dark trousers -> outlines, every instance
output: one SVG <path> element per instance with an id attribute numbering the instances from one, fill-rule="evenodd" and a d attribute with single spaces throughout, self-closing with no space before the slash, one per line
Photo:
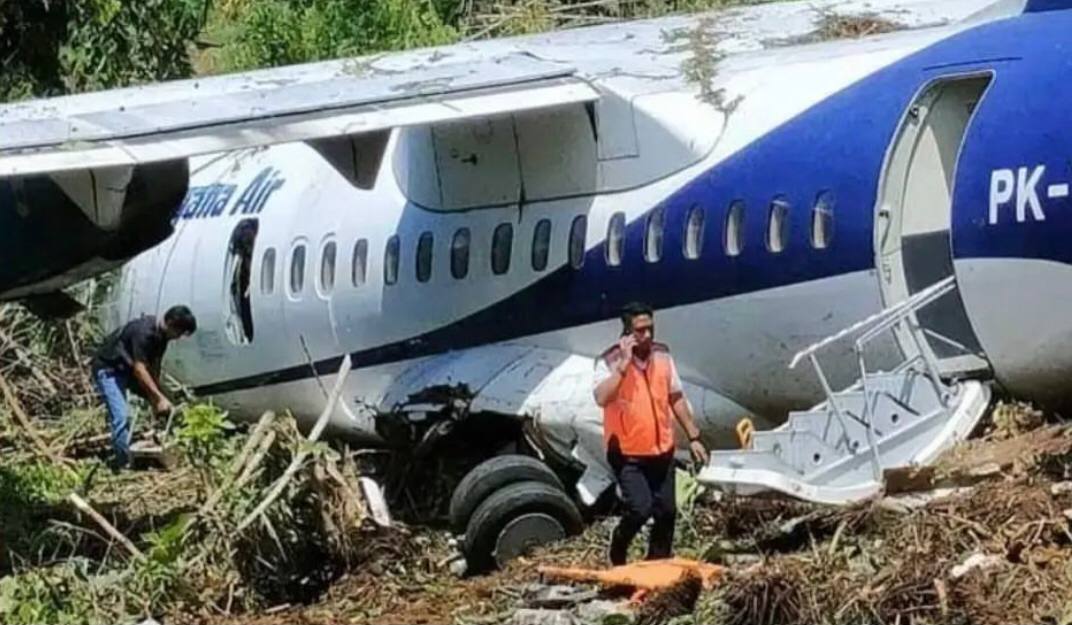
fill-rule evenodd
<path id="1" fill-rule="evenodd" d="M 654 521 L 650 535 L 647 559 L 664 559 L 672 556 L 676 514 L 674 457 L 672 453 L 664 456 L 646 457 L 610 457 L 611 465 L 615 472 L 622 494 L 624 509 L 621 521 L 613 532 L 609 554 L 612 565 L 621 565 L 626 563 L 629 546 L 648 519 L 653 517 Z"/>

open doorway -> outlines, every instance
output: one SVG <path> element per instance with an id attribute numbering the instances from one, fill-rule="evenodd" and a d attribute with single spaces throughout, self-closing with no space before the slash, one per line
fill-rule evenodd
<path id="1" fill-rule="evenodd" d="M 254 219 L 242 219 L 235 228 L 230 239 L 225 282 L 228 286 L 227 298 L 228 302 L 228 318 L 225 326 L 230 340 L 236 344 L 250 344 L 254 339 L 254 329 L 250 288 L 254 248 L 258 230 L 258 221 Z"/>
<path id="2" fill-rule="evenodd" d="M 883 297 L 886 306 L 891 306 L 954 274 L 951 240 L 952 202 L 957 164 L 972 118 L 992 79 L 990 73 L 946 78 L 931 83 L 913 102 L 906 113 L 890 150 L 880 191 L 875 233 L 875 246 Z M 926 337 L 925 347 L 931 351 L 943 375 L 953 376 L 987 370 L 989 365 L 967 316 L 959 290 L 954 290 L 917 313 L 917 319 Z M 908 336 L 898 336 L 901 347 L 908 355 L 918 351 Z"/>

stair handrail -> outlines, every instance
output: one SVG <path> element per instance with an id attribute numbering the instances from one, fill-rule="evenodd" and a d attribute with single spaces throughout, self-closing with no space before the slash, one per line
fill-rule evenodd
<path id="1" fill-rule="evenodd" d="M 885 309 L 862 320 L 812 345 L 795 355 L 789 366 L 790 370 L 795 368 L 801 359 L 806 358 L 811 362 L 826 395 L 828 404 L 845 432 L 847 431 L 845 416 L 817 358 L 818 351 L 849 336 L 862 332 L 855 340 L 854 347 L 860 372 L 860 382 L 864 400 L 861 418 L 865 425 L 873 474 L 876 481 L 882 481 L 881 456 L 877 442 L 877 434 L 871 412 L 871 399 L 873 392 L 868 386 L 868 373 L 864 354 L 866 345 L 876 337 L 898 326 L 906 329 L 924 359 L 927 376 L 934 388 L 941 403 L 946 406 L 946 399 L 942 392 L 937 368 L 925 349 L 918 325 L 912 323 L 914 313 L 955 289 L 955 278 L 950 276 Z"/>
<path id="2" fill-rule="evenodd" d="M 795 369 L 801 360 L 810 356 L 830 345 L 866 329 L 871 328 L 861 340 L 868 338 L 866 342 L 900 322 L 907 317 L 955 288 L 955 276 L 950 276 L 901 301 L 878 312 L 811 345 L 795 354 L 789 365 L 789 369 Z"/>

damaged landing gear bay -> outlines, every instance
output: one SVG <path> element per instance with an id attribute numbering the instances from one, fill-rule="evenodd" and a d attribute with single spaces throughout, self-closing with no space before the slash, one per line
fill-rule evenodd
<path id="1" fill-rule="evenodd" d="M 394 411 L 377 417 L 377 430 L 394 450 L 386 472 L 386 489 L 393 509 L 406 511 L 404 517 L 425 521 L 445 517 L 465 557 L 465 572 L 478 573 L 503 564 L 535 547 L 579 533 L 585 527 L 581 511 L 560 475 L 536 455 L 546 456 L 526 433 L 532 426 L 530 419 L 493 414 L 471 414 L 472 395 L 466 386 L 454 387 L 439 386 L 414 395 Z M 555 466 L 571 484 L 578 472 L 575 467 L 559 462 Z M 442 494 L 451 493 L 448 504 Z"/>

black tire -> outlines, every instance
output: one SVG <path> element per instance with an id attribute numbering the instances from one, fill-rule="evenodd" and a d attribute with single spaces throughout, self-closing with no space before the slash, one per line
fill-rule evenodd
<path id="1" fill-rule="evenodd" d="M 477 507 L 470 519 L 465 534 L 464 548 L 469 570 L 473 573 L 480 573 L 491 569 L 496 565 L 495 548 L 501 532 L 513 520 L 523 515 L 532 514 L 546 515 L 558 521 L 567 536 L 575 535 L 583 531 L 583 520 L 575 503 L 562 489 L 542 482 L 525 481 L 508 485 L 496 491 Z"/>
<path id="2" fill-rule="evenodd" d="M 565 491 L 563 484 L 550 468 L 538 459 L 527 456 L 513 454 L 493 457 L 476 466 L 459 483 L 452 495 L 449 510 L 449 520 L 452 530 L 458 534 L 465 532 L 470 518 L 479 505 L 494 492 L 510 484 L 527 481 L 540 482 Z"/>

